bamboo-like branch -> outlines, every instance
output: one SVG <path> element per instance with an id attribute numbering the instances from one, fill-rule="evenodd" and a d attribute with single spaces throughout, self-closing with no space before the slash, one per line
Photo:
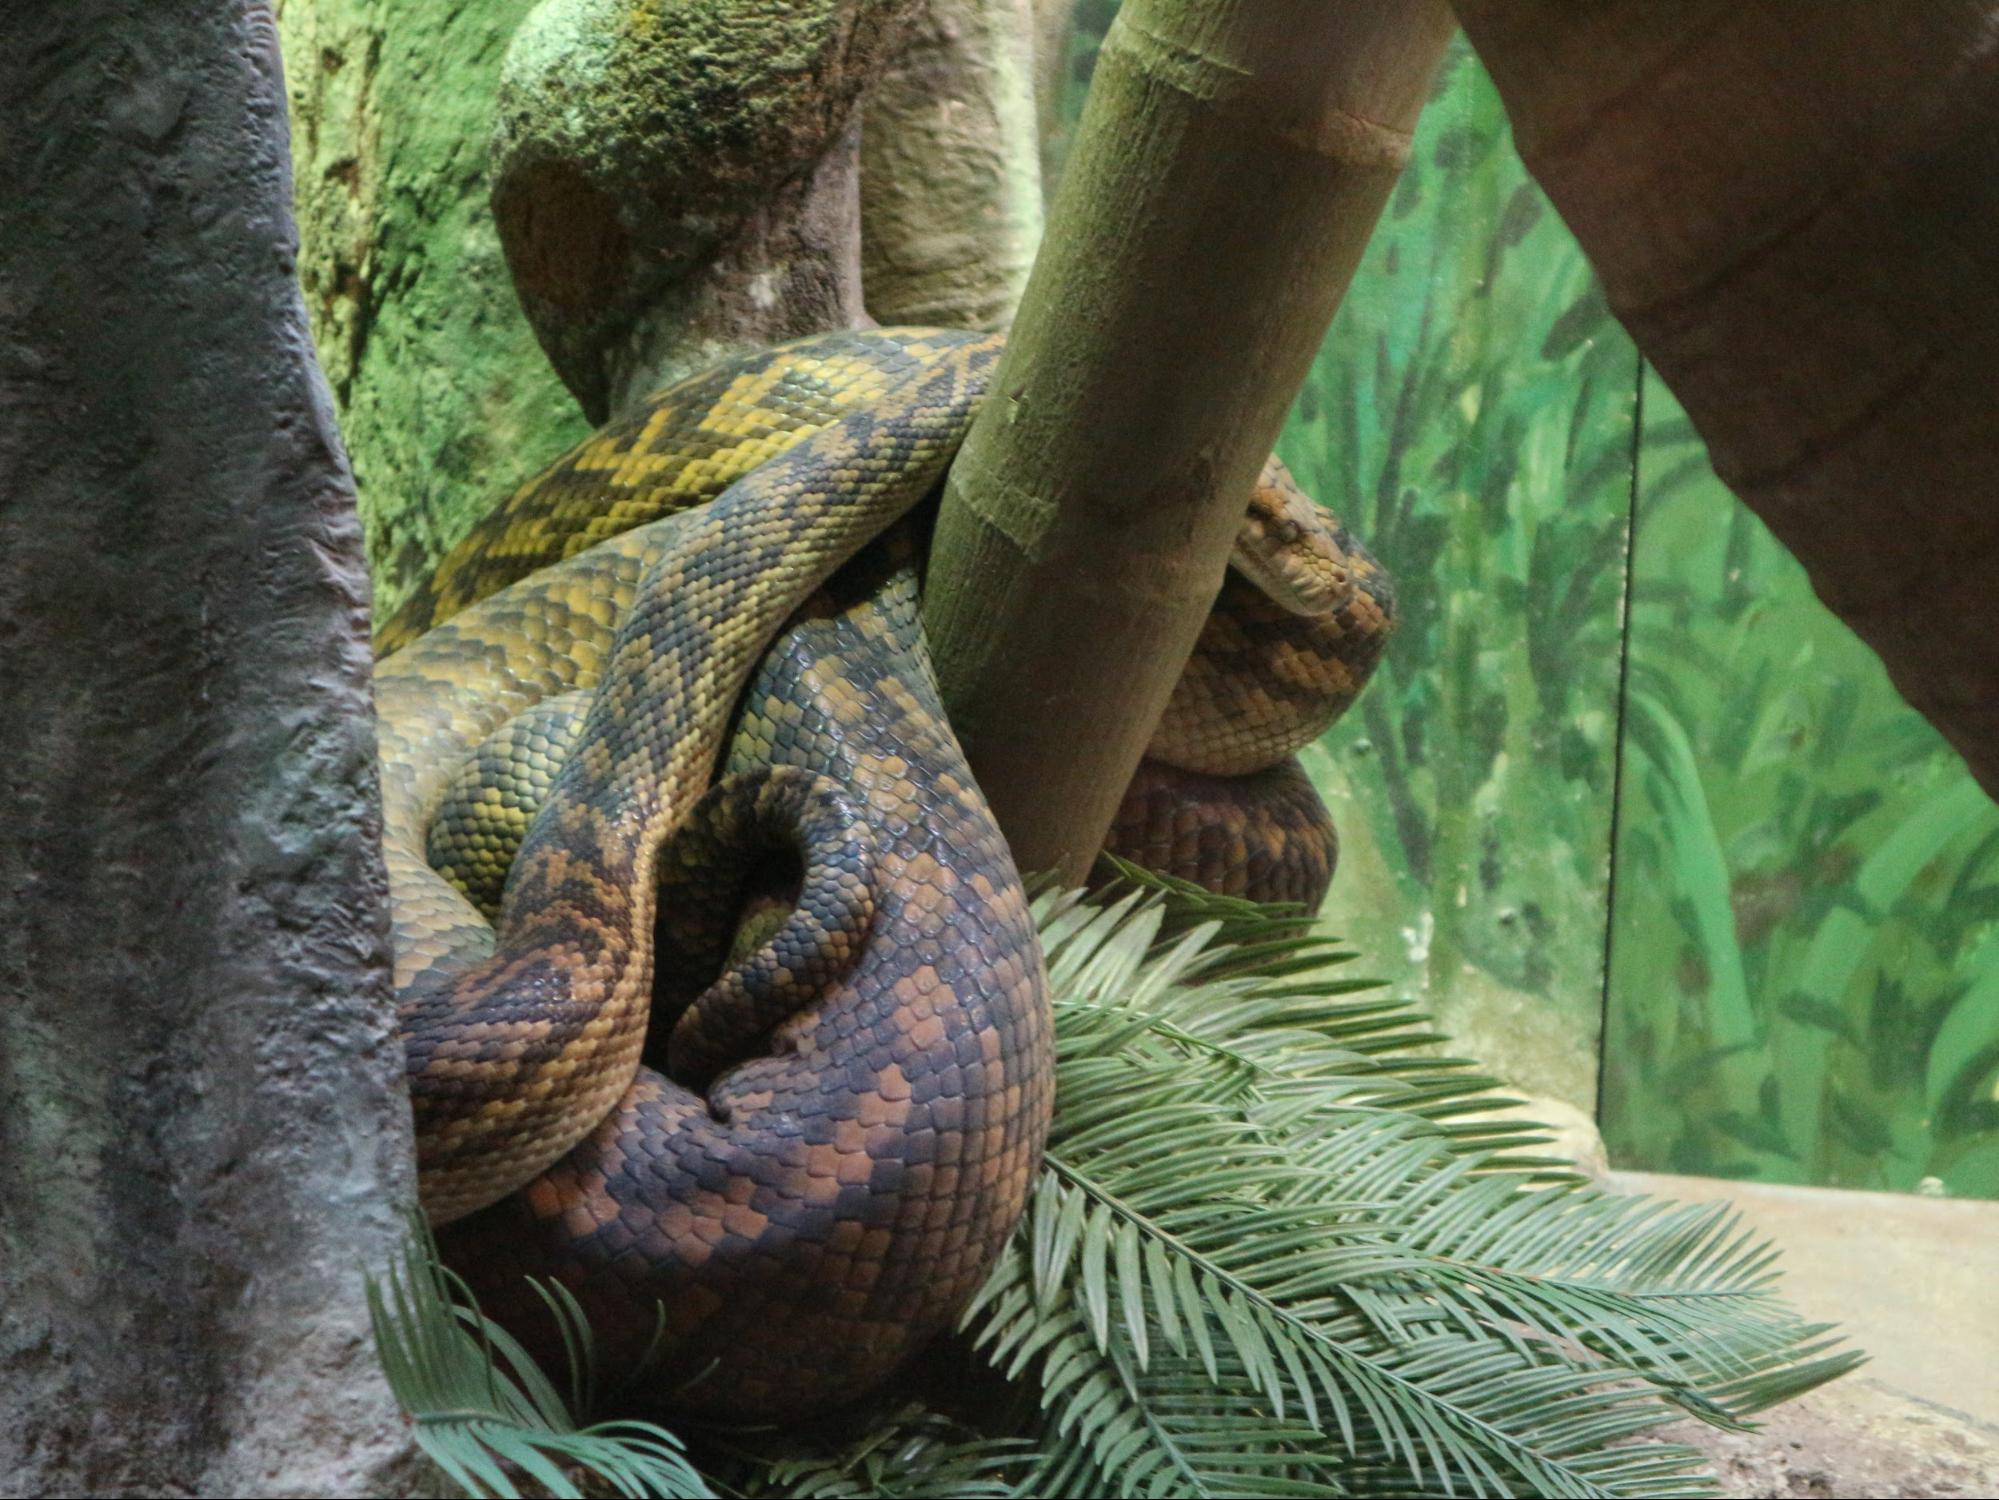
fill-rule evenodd
<path id="1" fill-rule="evenodd" d="M 926 616 L 949 709 L 1022 868 L 1082 877 L 1217 592 L 1249 492 L 1408 151 L 1409 136 L 1453 23 L 1434 0 L 1128 0 L 1108 37 L 1005 360 L 948 484 L 932 558 Z"/>
<path id="2" fill-rule="evenodd" d="M 1804 563 L 1821 597 L 1881 655 L 1901 692 L 1953 741 L 1987 789 L 1999 795 L 1999 661 L 1991 609 L 1999 591 L 1999 380 L 1999 5 L 1990 0 L 1897 4 L 1778 6 L 1632 0 L 1581 6 L 1562 0 L 1457 0 L 1465 28 L 1503 94 L 1522 154 L 1602 276 L 1610 303 L 1706 438 L 1717 471 Z"/>

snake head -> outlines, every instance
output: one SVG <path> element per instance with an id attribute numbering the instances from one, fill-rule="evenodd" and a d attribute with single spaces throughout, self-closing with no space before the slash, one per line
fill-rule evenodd
<path id="1" fill-rule="evenodd" d="M 1303 493 L 1283 463 L 1272 454 L 1261 471 L 1231 558 L 1232 565 L 1281 607 L 1300 616 L 1328 616 L 1349 602 L 1357 585 L 1355 570 L 1336 523 Z"/>

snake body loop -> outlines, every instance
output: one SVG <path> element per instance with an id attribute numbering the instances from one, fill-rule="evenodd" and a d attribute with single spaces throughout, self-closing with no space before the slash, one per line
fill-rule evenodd
<path id="1" fill-rule="evenodd" d="M 965 343 L 910 379 L 895 403 L 862 409 L 771 459 L 702 510 L 676 517 L 657 545 L 597 669 L 602 675 L 577 740 L 512 861 L 491 956 L 472 966 L 442 965 L 408 985 L 399 1001 L 419 1148 L 419 1194 L 432 1223 L 445 1224 L 516 1189 L 567 1151 L 616 1103 L 635 1075 L 651 999 L 656 863 L 662 840 L 705 790 L 742 685 L 785 618 L 861 545 L 921 499 L 940 476 L 967 424 L 999 344 Z M 464 650 L 467 628 L 413 646 L 405 669 L 422 672 L 428 658 Z M 420 843 L 391 872 L 392 881 L 416 875 Z"/>
<path id="2" fill-rule="evenodd" d="M 681 961 L 655 985 L 656 1002 L 678 1012 L 667 1035 L 666 1072 L 692 1087 L 704 1087 L 722 1068 L 747 1057 L 785 1023 L 834 988 L 858 963 L 870 934 L 882 873 L 866 811 L 840 782 L 805 767 L 772 765 L 738 773 L 721 781 L 697 804 L 671 841 L 660 879 L 660 951 Z M 784 852 L 794 857 L 799 873 L 771 933 L 734 961 L 724 961 L 747 897 L 766 883 L 758 879 L 761 858 Z M 719 975 L 700 985 L 703 974 Z"/>
<path id="3" fill-rule="evenodd" d="M 779 640 L 745 695 L 723 781 L 793 768 L 842 787 L 874 841 L 876 910 L 857 960 L 773 1029 L 756 1055 L 738 1058 L 741 1035 L 715 1046 L 726 1067 L 698 1094 L 676 1082 L 691 1008 L 676 1015 L 673 994 L 716 961 L 732 903 L 709 886 L 665 944 L 687 981 L 668 986 L 638 1080 L 606 1122 L 525 1191 L 444 1231 L 440 1243 L 489 1311 L 559 1364 L 551 1323 L 523 1276 L 559 1276 L 588 1314 L 607 1370 L 628 1373 L 651 1351 L 646 1386 L 677 1407 L 733 1418 L 797 1413 L 862 1395 L 953 1317 L 976 1289 L 1025 1206 L 1052 1107 L 1052 1031 L 1039 955 L 1018 874 L 943 714 L 921 642 L 913 568 L 880 549 L 840 575 Z M 705 819 L 661 856 L 684 891 L 723 828 Z"/>
<path id="4" fill-rule="evenodd" d="M 590 1314 L 610 1370 L 641 1361 L 675 1404 L 735 1417 L 848 1400 L 885 1375 L 968 1299 L 1022 1211 L 1048 1125 L 1053 1065 L 1044 980 L 1017 873 L 940 708 L 918 627 L 913 542 L 898 534 L 834 571 L 931 489 L 964 431 L 998 353 L 998 339 L 890 330 L 828 336 L 718 367 L 586 442 L 489 517 L 382 631 L 378 696 L 401 1017 L 417 1116 L 421 1194 L 443 1244 L 495 1313 L 532 1343 L 550 1330 L 520 1273 L 559 1275 Z M 1273 471 L 1253 504 L 1240 560 L 1258 585 L 1210 623 L 1212 668 L 1192 667 L 1155 751 L 1119 819 L 1136 853 L 1158 848 L 1159 785 L 1189 808 L 1188 777 L 1213 801 L 1169 829 L 1161 862 L 1222 889 L 1246 867 L 1275 891 L 1315 902 L 1330 872 L 1331 826 L 1288 756 L 1356 692 L 1387 627 L 1386 580 Z M 1227 679 L 1247 672 L 1265 697 L 1247 746 Z M 1255 812 L 1238 796 L 1245 771 L 1274 789 Z"/>

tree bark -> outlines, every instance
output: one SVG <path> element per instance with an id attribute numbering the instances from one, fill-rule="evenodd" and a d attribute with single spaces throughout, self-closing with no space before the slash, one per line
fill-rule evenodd
<path id="1" fill-rule="evenodd" d="M 359 1494 L 406 1490 L 416 1470 L 370 1339 L 360 1272 L 387 1261 L 413 1199 L 402 1053 L 393 1025 L 370 726 L 367 596 L 351 483 L 309 344 L 295 275 L 284 109 L 272 22 L 262 8 L 164 0 L 76 0 L 7 8 L 0 60 L 0 640 L 0 804 L 9 810 L 0 873 L 0 1487 L 12 1493 Z"/>
<path id="2" fill-rule="evenodd" d="M 1756 6 L 1717 0 L 1660 5 L 1643 0 L 1458 0 L 1458 14 L 1505 100 L 1520 151 L 1600 273 L 1613 309 L 1680 400 L 1709 447 L 1717 472 L 1803 562 L 1821 598 L 1881 655 L 1900 691 L 1950 738 L 1987 790 L 1999 796 L 1999 651 L 1993 650 L 1992 601 L 1999 593 L 1999 383 L 1999 5 L 1990 0 L 1842 6 Z"/>
<path id="3" fill-rule="evenodd" d="M 884 74 L 868 102 L 862 138 L 862 273 L 868 312 L 880 322 L 970 327 L 1003 327 L 1019 300 L 1040 239 L 1044 219 L 1035 97 L 1034 17 L 1031 0 L 931 0 L 917 15 L 908 44 Z"/>
<path id="4" fill-rule="evenodd" d="M 1216 595 L 1252 486 L 1408 151 L 1409 135 L 1452 27 L 1448 11 L 1430 0 L 1380 0 L 1329 7 L 1317 0 L 1128 0 L 1108 36 L 1004 362 L 948 482 L 926 589 L 926 619 L 951 715 L 1022 868 L 1083 878 Z"/>

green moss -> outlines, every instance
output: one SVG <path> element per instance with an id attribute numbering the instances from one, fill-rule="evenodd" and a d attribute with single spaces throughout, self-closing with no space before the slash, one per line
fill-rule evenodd
<path id="1" fill-rule="evenodd" d="M 745 196 L 816 158 L 825 138 L 827 42 L 843 0 L 768 0 L 751 4 L 698 0 L 560 0 L 537 7 L 522 25 L 509 66 L 499 129 L 501 142 L 533 142 L 526 150 L 557 153 L 628 204 L 635 221 L 649 212 L 668 213 L 692 227 L 734 210 Z"/>
<path id="2" fill-rule="evenodd" d="M 667 305 L 693 272 L 769 204 L 781 185 L 803 178 L 840 136 L 901 3 L 854 8 L 840 0 L 546 0 L 526 18 L 509 56 L 496 102 L 494 211 L 510 240 L 515 281 L 528 314 L 563 378 L 593 416 L 608 414 L 614 376 L 638 325 Z"/>
<path id="3" fill-rule="evenodd" d="M 526 0 L 395 0 L 289 0 L 279 15 L 293 100 L 295 172 L 302 244 L 301 267 L 320 357 L 332 384 L 359 490 L 378 611 L 390 611 L 486 507 L 582 435 L 582 416 L 548 366 L 513 294 L 487 203 L 487 147 L 500 62 Z"/>

